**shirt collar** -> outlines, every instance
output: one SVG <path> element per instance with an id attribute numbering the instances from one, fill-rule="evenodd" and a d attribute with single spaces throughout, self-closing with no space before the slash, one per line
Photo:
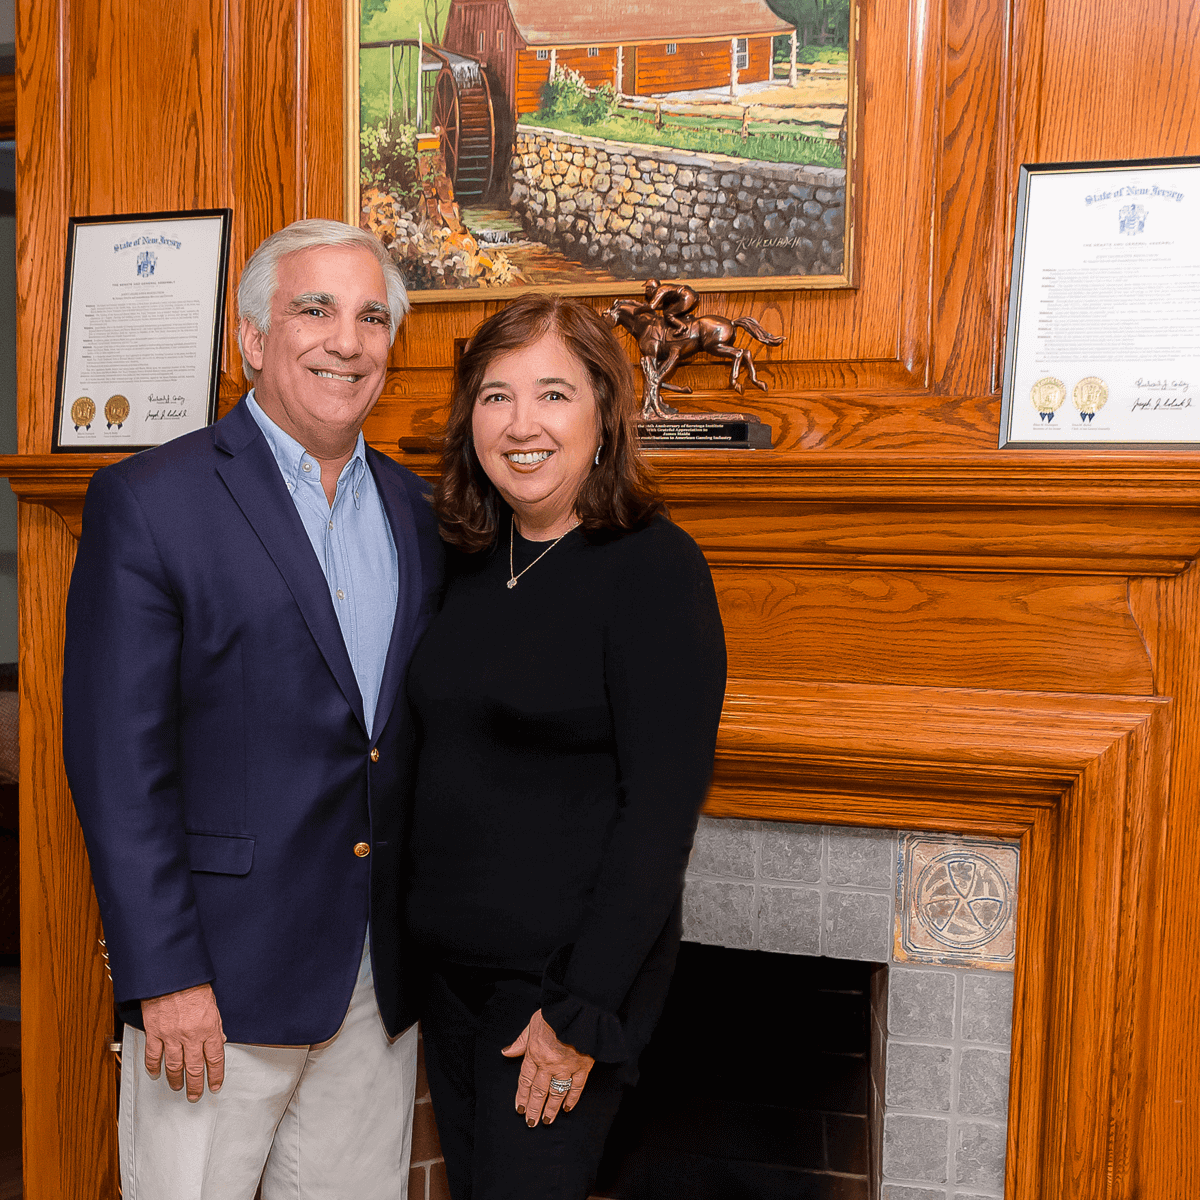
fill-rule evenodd
<path id="1" fill-rule="evenodd" d="M 258 404 L 252 388 L 244 401 L 252 416 L 264 435 L 290 492 L 294 492 L 300 481 L 320 482 L 320 465 L 297 440 L 277 425 Z M 363 472 L 367 469 L 365 457 L 365 440 L 360 429 L 351 458 L 343 469 L 342 477 L 352 484 L 355 506 L 360 508 L 359 491 Z M 305 462 L 310 465 L 310 471 L 304 471 Z"/>

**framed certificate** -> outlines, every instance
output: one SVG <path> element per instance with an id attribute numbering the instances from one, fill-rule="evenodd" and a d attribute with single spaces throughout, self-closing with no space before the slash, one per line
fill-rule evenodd
<path id="1" fill-rule="evenodd" d="M 228 261 L 230 209 L 71 218 L 69 225 L 57 385 L 53 450 L 57 452 L 99 452 L 146 449 L 209 424 L 215 418 Z"/>
<path id="2" fill-rule="evenodd" d="M 999 444 L 1001 448 L 1091 447 L 1200 448 L 1200 157 L 1141 161 L 1023 165 L 1020 170 Z"/>

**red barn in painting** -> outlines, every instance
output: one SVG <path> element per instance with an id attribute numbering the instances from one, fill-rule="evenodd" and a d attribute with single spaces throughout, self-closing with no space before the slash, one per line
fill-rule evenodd
<path id="1" fill-rule="evenodd" d="M 555 66 L 578 72 L 589 86 L 612 84 L 620 94 L 644 96 L 675 91 L 726 87 L 770 80 L 773 36 L 791 33 L 794 27 L 775 15 L 763 0 L 633 0 L 629 3 L 596 3 L 592 0 L 453 0 L 442 41 L 446 49 L 483 61 L 502 92 L 508 112 L 515 117 L 538 110 L 541 90 Z"/>

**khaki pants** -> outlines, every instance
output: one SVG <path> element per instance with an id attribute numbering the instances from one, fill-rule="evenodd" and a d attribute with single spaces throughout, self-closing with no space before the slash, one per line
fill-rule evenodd
<path id="1" fill-rule="evenodd" d="M 184 1091 L 172 1092 L 163 1073 L 156 1081 L 147 1075 L 144 1064 L 145 1034 L 131 1026 L 125 1029 L 119 1127 L 121 1180 L 125 1200 L 252 1200 L 261 1179 L 263 1200 L 404 1200 L 407 1193 L 417 1058 L 417 1031 L 415 1025 L 392 1041 L 387 1037 L 375 1000 L 369 953 L 365 953 L 343 1026 L 330 1041 L 314 1046 L 274 1047 L 226 1043 L 225 1083 L 215 1096 L 206 1089 L 198 1102 L 189 1105 Z"/>

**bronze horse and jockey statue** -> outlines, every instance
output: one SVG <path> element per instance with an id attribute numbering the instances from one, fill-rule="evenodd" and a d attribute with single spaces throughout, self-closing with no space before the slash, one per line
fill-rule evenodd
<path id="1" fill-rule="evenodd" d="M 758 378 L 750 349 L 735 345 L 737 330 L 744 330 L 763 345 L 781 345 L 785 338 L 768 333 L 758 322 L 748 316 L 730 320 L 723 317 L 694 314 L 700 298 L 693 288 L 680 284 L 662 284 L 652 278 L 645 283 L 645 300 L 616 299 L 604 314 L 611 324 L 627 330 L 637 343 L 644 378 L 643 401 L 640 419 L 645 422 L 686 420 L 758 422 L 758 417 L 739 413 L 682 414 L 662 401 L 661 391 L 690 394 L 692 389 L 665 382 L 679 364 L 702 352 L 731 362 L 730 386 L 740 394 L 745 390 L 740 377 L 744 369 L 755 386 L 766 392 L 767 386 Z"/>

